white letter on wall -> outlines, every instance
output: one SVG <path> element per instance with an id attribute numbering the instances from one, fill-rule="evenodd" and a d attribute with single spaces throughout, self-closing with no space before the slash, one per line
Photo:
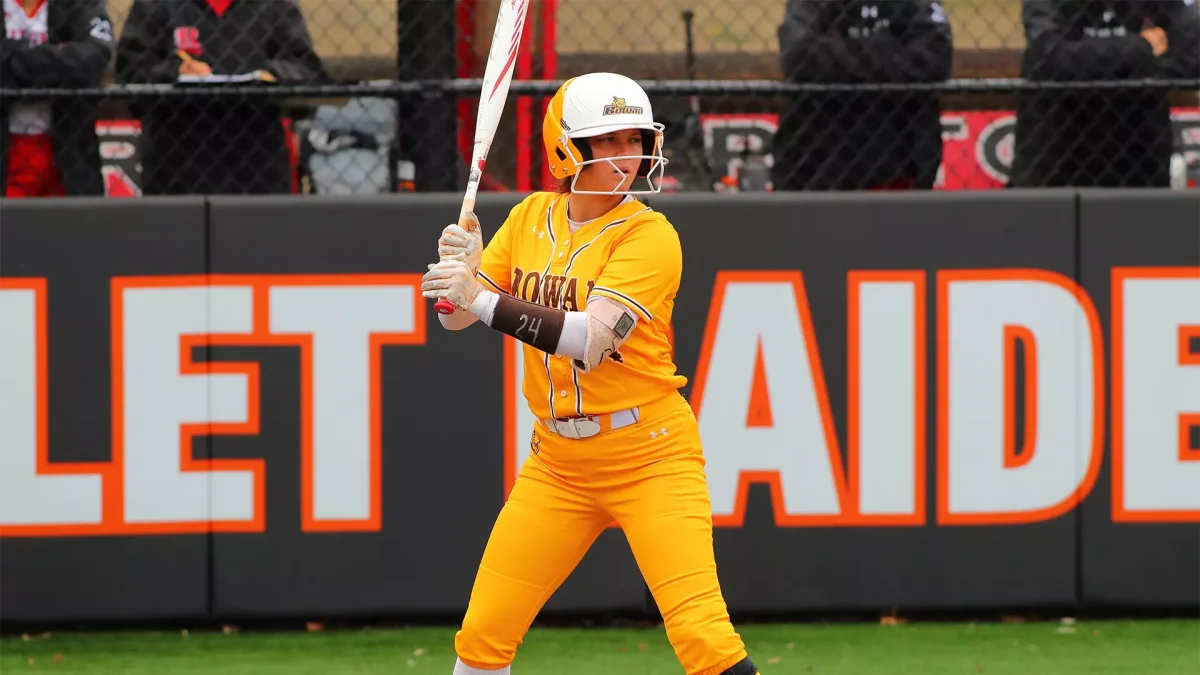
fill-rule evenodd
<path id="1" fill-rule="evenodd" d="M 704 442 L 714 524 L 740 526 L 744 517 L 745 491 L 750 481 L 771 483 L 776 522 L 782 526 L 835 521 L 842 516 L 845 484 L 804 287 L 800 273 L 720 272 L 717 279 L 692 396 Z M 748 413 L 752 400 L 761 397 L 757 403 L 769 405 L 769 412 Z M 770 423 L 749 423 L 756 416 L 770 419 Z"/>
<path id="2" fill-rule="evenodd" d="M 6 534 L 53 534 L 57 526 L 97 526 L 102 520 L 102 477 L 95 473 L 84 473 L 85 465 L 51 464 L 48 457 L 46 319 L 46 287 L 44 279 L 0 279 L 0 526 Z"/>
<path id="3" fill-rule="evenodd" d="M 945 524 L 1008 524 L 1051 519 L 1073 508 L 1093 484 L 1099 461 L 1097 421 L 1102 414 L 1099 327 L 1089 300 L 1070 279 L 1044 270 L 985 270 L 939 273 L 938 349 L 939 353 L 939 522 Z M 1028 454 L 1017 466 L 1005 460 L 1013 454 L 1005 444 L 1015 433 L 1006 427 L 1006 339 L 1018 335 L 1033 336 L 1036 370 L 1026 374 L 1035 384 L 1034 420 L 1025 426 L 1034 431 L 1034 438 L 1024 439 Z"/>
<path id="4" fill-rule="evenodd" d="M 181 374 L 186 358 L 182 353 L 183 337 L 216 333 L 250 333 L 253 328 L 253 292 L 251 287 L 219 287 L 137 286 L 137 279 L 113 280 L 113 352 L 114 462 L 123 468 L 125 523 L 135 526 L 171 525 L 170 532 L 210 530 L 210 521 L 248 524 L 242 528 L 260 528 L 262 515 L 255 512 L 257 478 L 253 470 L 219 470 L 220 462 L 195 461 L 182 443 L 184 428 L 197 429 L 209 424 L 237 424 L 247 422 L 249 395 L 247 377 L 237 373 Z"/>
<path id="5" fill-rule="evenodd" d="M 302 396 L 312 427 L 303 431 L 302 466 L 303 527 L 304 531 L 377 529 L 381 526 L 380 485 L 381 478 L 380 415 L 380 347 L 384 344 L 423 344 L 425 307 L 417 304 L 417 284 L 371 285 L 346 285 L 319 286 L 277 285 L 270 289 L 270 327 L 271 333 L 312 335 L 302 378 Z"/>
<path id="6" fill-rule="evenodd" d="M 925 522 L 925 368 L 925 277 L 923 272 L 850 272 L 848 295 L 848 463 L 850 485 L 861 524 L 921 524 Z"/>
<path id="7" fill-rule="evenodd" d="M 1119 269 L 1113 270 L 1113 375 L 1114 397 L 1113 426 L 1113 519 L 1117 521 L 1200 522 L 1200 450 L 1192 449 L 1189 436 L 1195 426 L 1200 426 L 1200 355 L 1192 351 L 1193 338 L 1200 338 L 1200 267 L 1186 268 Z"/>

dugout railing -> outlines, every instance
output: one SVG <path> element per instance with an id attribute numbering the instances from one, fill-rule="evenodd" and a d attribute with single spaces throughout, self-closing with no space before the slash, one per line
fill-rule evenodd
<path id="1" fill-rule="evenodd" d="M 680 188 L 669 183 L 666 192 L 721 190 L 740 161 L 738 154 L 753 150 L 759 159 L 768 158 L 778 143 L 779 110 L 809 95 L 929 94 L 941 100 L 941 174 L 935 189 L 1003 189 L 1010 179 L 1018 95 L 1035 93 L 1109 95 L 1114 101 L 1160 91 L 1171 101 L 1175 160 L 1173 186 L 1200 186 L 1200 78 L 1063 81 L 1039 81 L 1016 78 L 959 78 L 941 82 L 915 83 L 790 83 L 771 80 L 640 80 L 667 125 L 666 153 L 673 163 L 667 174 L 685 179 Z M 407 123 L 416 118 L 425 122 L 430 101 L 472 111 L 450 126 L 467 135 L 481 84 L 479 79 L 429 80 L 258 86 L 111 85 L 97 88 L 56 89 L 0 88 L 0 102 L 42 100 L 96 107 L 104 112 L 98 124 L 109 197 L 141 194 L 137 160 L 142 151 L 139 124 L 129 107 L 159 101 L 275 101 L 283 108 L 293 148 L 292 171 L 300 178 L 312 174 L 305 152 L 315 117 L 324 116 L 335 127 L 351 128 L 363 119 L 381 147 L 368 145 L 387 174 L 386 182 L 364 187 L 349 176 L 333 175 L 326 186 L 296 179 L 292 193 L 363 194 L 403 191 L 457 191 L 464 180 L 469 153 L 451 134 L 422 130 Z M 540 141 L 541 111 L 517 119 L 516 110 L 552 95 L 562 81 L 514 80 L 483 191 L 530 190 L 553 184 L 543 172 Z M 365 102 L 369 104 L 343 125 L 337 122 L 347 108 Z M 236 151 L 237 132 L 231 131 L 230 152 Z M 1140 152 L 1126 143 L 1123 154 Z M 1119 175 L 1110 186 L 1121 186 Z"/>

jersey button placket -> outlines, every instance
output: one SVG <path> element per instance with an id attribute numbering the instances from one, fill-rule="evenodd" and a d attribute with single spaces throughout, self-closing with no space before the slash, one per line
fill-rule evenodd
<path id="1" fill-rule="evenodd" d="M 551 394 L 553 414 L 558 417 L 570 416 L 574 414 L 574 405 L 567 400 L 569 390 L 558 387 L 563 381 L 570 382 L 569 366 L 565 371 L 561 366 L 563 359 L 552 356 L 549 360 L 547 366 L 547 372 Z M 551 249 L 549 264 L 547 271 L 548 275 L 561 274 L 569 257 L 569 237 L 559 233 Z M 552 288 L 552 284 L 546 284 L 542 287 L 547 293 Z"/>
<path id="2" fill-rule="evenodd" d="M 557 270 L 564 270 L 571 252 L 571 242 L 569 238 L 565 238 L 559 245 L 556 252 L 553 257 L 552 262 L 552 266 Z"/>
<path id="3" fill-rule="evenodd" d="M 560 383 L 566 383 L 568 387 L 558 389 L 558 400 L 563 403 L 555 408 L 559 416 L 572 416 L 576 414 L 570 367 L 567 358 L 554 358 L 550 362 L 554 381 Z M 571 240 L 568 232 L 560 236 L 551 258 L 551 274 L 558 275 L 564 274 L 571 254 Z M 561 285 L 557 292 L 562 293 Z"/>

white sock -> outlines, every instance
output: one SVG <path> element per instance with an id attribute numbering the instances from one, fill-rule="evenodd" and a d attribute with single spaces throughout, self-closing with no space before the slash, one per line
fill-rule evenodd
<path id="1" fill-rule="evenodd" d="M 492 670 L 477 669 L 466 665 L 460 660 L 456 659 L 456 664 L 452 675 L 510 675 L 510 666 L 506 666 L 500 669 Z"/>

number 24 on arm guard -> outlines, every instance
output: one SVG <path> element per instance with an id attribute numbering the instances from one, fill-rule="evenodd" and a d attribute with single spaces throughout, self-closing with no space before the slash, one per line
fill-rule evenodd
<path id="1" fill-rule="evenodd" d="M 444 298 L 496 330 L 511 336 L 541 351 L 554 355 L 570 357 L 576 369 L 586 373 L 616 352 L 637 324 L 637 315 L 623 304 L 598 296 L 586 306 L 583 312 L 565 311 L 522 300 L 483 288 L 464 262 L 453 260 L 432 265 L 421 286 L 424 297 Z"/>

